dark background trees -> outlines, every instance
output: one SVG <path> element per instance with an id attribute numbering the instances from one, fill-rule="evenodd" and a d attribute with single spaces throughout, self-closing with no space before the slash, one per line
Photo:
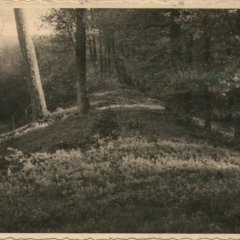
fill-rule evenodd
<path id="1" fill-rule="evenodd" d="M 191 122 L 195 118 L 204 119 L 206 128 L 210 128 L 212 120 L 228 120 L 233 122 L 238 112 L 239 100 L 238 92 L 239 82 L 239 46 L 240 42 L 239 31 L 239 10 L 220 10 L 158 9 L 139 10 L 133 9 L 90 9 L 85 12 L 84 20 L 86 27 L 86 73 L 87 83 L 86 88 L 89 92 L 116 84 L 137 89 L 150 96 L 162 99 L 167 110 L 187 122 Z M 77 51 L 77 15 L 75 9 L 52 9 L 49 14 L 43 17 L 44 24 L 50 25 L 53 30 L 52 34 L 34 38 L 34 41 L 47 102 L 51 111 L 59 107 L 67 107 L 74 103 L 76 97 L 76 71 L 80 69 L 76 64 L 75 59 Z M 14 53 L 17 47 L 16 45 L 5 45 L 0 53 L 2 59 L 1 68 L 6 70 L 1 71 L 1 79 L 2 89 L 7 88 L 4 84 L 7 78 L 13 83 L 16 75 L 20 75 L 18 81 L 23 81 L 25 76 L 22 69 L 15 68 L 14 73 L 10 69 L 13 64 L 17 67 L 19 63 L 13 63 L 17 59 Z M 19 107 L 7 108 L 1 116 L 2 120 L 9 119 L 13 112 L 17 112 L 17 119 L 21 122 L 27 112 L 27 100 Z M 5 98 L 0 102 L 7 107 L 10 101 L 20 102 L 13 95 L 13 99 Z M 25 99 L 25 93 L 19 90 L 15 94 L 22 94 Z M 10 65 L 6 68 L 7 61 Z"/>

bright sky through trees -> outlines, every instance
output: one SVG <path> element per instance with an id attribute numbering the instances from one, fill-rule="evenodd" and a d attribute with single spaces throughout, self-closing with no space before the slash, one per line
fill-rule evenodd
<path id="1" fill-rule="evenodd" d="M 47 26 L 40 28 L 41 24 L 42 24 L 41 20 L 41 16 L 45 14 L 50 10 L 48 9 L 41 8 L 35 9 L 28 8 L 26 9 L 28 20 L 28 24 L 32 35 L 42 35 L 47 34 L 51 32 L 51 29 Z M 14 16 L 13 9 L 10 8 L 0 9 L 0 36 L 5 38 L 10 37 L 17 37 L 17 34 L 15 20 Z"/>

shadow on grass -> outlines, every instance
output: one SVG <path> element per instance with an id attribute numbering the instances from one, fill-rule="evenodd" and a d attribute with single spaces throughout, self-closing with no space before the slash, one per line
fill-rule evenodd
<path id="1" fill-rule="evenodd" d="M 166 169 L 160 173 L 156 172 L 143 177 L 139 175 L 135 176 L 123 171 L 118 170 L 121 177 L 114 176 L 111 169 L 105 169 L 98 166 L 102 174 L 96 174 L 95 170 L 87 167 L 70 176 L 66 175 L 64 180 L 53 179 L 49 182 L 45 179 L 40 180 L 37 176 L 29 176 L 24 180 L 33 182 L 31 185 L 21 182 L 20 176 L 12 177 L 11 183 L 3 184 L 0 189 L 12 187 L 12 191 L 7 191 L 0 201 L 0 213 L 2 217 L 0 221 L 0 230 L 10 232 L 118 232 L 159 233 L 163 232 L 174 233 L 236 233 L 240 231 L 240 214 L 238 200 L 240 196 L 239 183 L 239 172 L 225 170 L 217 171 L 203 170 Z M 25 190 L 17 191 L 20 187 Z M 18 180 L 18 186 L 14 185 Z"/>
<path id="2" fill-rule="evenodd" d="M 201 127 L 193 124 L 187 125 L 165 114 L 161 106 L 155 108 L 154 106 L 143 105 L 122 105 L 103 109 L 91 110 L 90 113 L 84 116 L 78 116 L 77 113 L 65 119 L 56 122 L 50 126 L 30 132 L 24 135 L 6 142 L 0 145 L 0 151 L 2 155 L 7 154 L 7 147 L 16 148 L 26 153 L 41 151 L 42 152 L 54 152 L 59 149 L 72 149 L 76 148 L 87 149 L 92 146 L 97 147 L 96 142 L 96 135 L 103 137 L 111 136 L 116 138 L 119 136 L 124 136 L 129 133 L 136 132 L 147 138 L 150 141 L 164 140 L 179 141 L 183 140 L 192 143 L 207 143 L 215 147 L 226 147 L 232 149 L 236 149 L 239 145 L 230 137 L 225 137 L 222 133 L 214 131 L 206 131 Z"/>

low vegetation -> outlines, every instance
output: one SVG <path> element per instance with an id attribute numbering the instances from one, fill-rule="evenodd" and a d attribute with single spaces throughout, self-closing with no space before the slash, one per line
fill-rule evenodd
<path id="1" fill-rule="evenodd" d="M 222 134 L 212 131 L 206 131 L 203 127 L 199 138 L 200 126 L 194 125 L 186 125 L 173 119 L 166 114 L 163 108 L 152 106 L 162 106 L 159 101 L 149 98 L 144 103 L 142 94 L 132 90 L 119 89 L 106 92 L 99 92 L 91 96 L 93 109 L 86 115 L 81 117 L 75 113 L 75 107 L 70 110 L 60 110 L 62 118 L 43 128 L 35 129 L 6 143 L 2 143 L 0 149 L 4 156 L 5 164 L 1 171 L 0 196 L 0 231 L 15 232 L 190 232 L 214 232 L 223 233 L 240 231 L 240 211 L 238 201 L 240 197 L 240 153 L 220 141 Z"/>

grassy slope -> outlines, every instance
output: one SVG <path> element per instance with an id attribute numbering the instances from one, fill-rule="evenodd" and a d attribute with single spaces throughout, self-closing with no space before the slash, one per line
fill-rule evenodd
<path id="1" fill-rule="evenodd" d="M 165 116 L 159 101 L 147 98 L 138 92 L 120 89 L 115 91 L 103 92 L 91 96 L 93 108 L 87 116 L 80 117 L 75 114 L 73 108 L 69 117 L 61 120 L 51 126 L 33 131 L 14 140 L 0 145 L 0 150 L 3 155 L 7 154 L 7 146 L 22 150 L 8 157 L 11 162 L 11 173 L 2 177 L 0 187 L 0 231 L 37 232 L 41 231 L 46 232 L 240 232 L 240 153 L 227 147 L 230 143 L 229 139 L 223 138 L 220 134 L 203 132 L 201 128 L 184 126 Z"/>

